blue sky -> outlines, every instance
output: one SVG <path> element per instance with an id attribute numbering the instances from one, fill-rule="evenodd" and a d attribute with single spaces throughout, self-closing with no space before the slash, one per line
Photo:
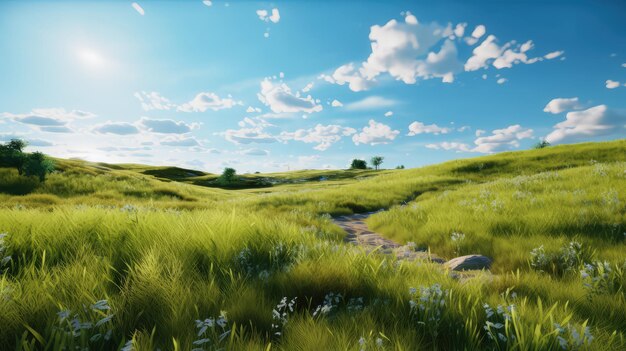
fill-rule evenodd
<path id="1" fill-rule="evenodd" d="M 197 1 L 0 1 L 0 141 L 18 137 L 31 141 L 31 148 L 56 156 L 110 162 L 173 165 L 217 172 L 227 165 L 243 172 L 314 168 L 344 168 L 354 157 L 385 156 L 384 167 L 417 166 L 458 158 L 528 148 L 544 138 L 554 144 L 625 138 L 626 132 L 626 3 L 617 1 L 523 2 L 339 2 L 325 1 L 239 2 Z"/>

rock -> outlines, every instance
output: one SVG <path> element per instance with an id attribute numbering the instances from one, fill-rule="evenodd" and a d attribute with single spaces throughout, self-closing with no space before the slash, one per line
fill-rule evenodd
<path id="1" fill-rule="evenodd" d="M 465 256 L 457 257 L 450 260 L 445 263 L 445 267 L 451 270 L 455 271 L 474 270 L 478 270 L 489 269 L 492 263 L 491 259 L 485 256 L 479 255 L 467 255 Z"/>

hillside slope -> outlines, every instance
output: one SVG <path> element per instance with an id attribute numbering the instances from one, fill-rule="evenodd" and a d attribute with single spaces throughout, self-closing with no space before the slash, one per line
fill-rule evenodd
<path id="1" fill-rule="evenodd" d="M 13 169 L 0 169 L 0 344 L 10 349 L 70 349 L 113 350 L 129 344 L 137 350 L 171 349 L 332 350 L 374 350 L 461 349 L 538 350 L 563 349 L 614 350 L 626 349 L 626 300 L 623 288 L 626 278 L 626 140 L 570 145 L 459 160 L 415 169 L 380 171 L 311 171 L 247 175 L 276 181 L 271 187 L 231 190 L 193 184 L 216 176 L 179 168 L 97 164 L 73 160 L 58 160 L 59 169 L 45 183 L 19 176 Z M 402 243 L 410 242 L 446 258 L 472 253 L 488 255 L 495 260 L 491 272 L 475 272 L 460 280 L 430 261 L 404 262 L 342 243 L 344 233 L 328 216 L 385 209 L 367 219 L 370 227 Z"/>

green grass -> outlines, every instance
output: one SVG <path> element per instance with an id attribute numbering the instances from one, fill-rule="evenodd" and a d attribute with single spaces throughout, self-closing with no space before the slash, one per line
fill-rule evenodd
<path id="1" fill-rule="evenodd" d="M 461 160 L 415 169 L 380 171 L 309 171 L 245 175 L 246 179 L 272 180 L 273 187 L 229 190 L 201 185 L 217 176 L 171 167 L 96 164 L 75 160 L 56 160 L 60 168 L 43 184 L 17 175 L 13 169 L 0 169 L 0 233 L 7 232 L 0 249 L 0 259 L 11 257 L 0 271 L 0 346 L 18 350 L 55 350 L 84 347 L 95 350 L 119 349 L 129 342 L 138 350 L 190 350 L 194 347 L 263 350 L 375 350 L 466 349 L 536 350 L 559 349 L 564 341 L 571 350 L 578 339 L 582 350 L 617 350 L 626 348 L 626 300 L 624 296 L 626 245 L 626 140 L 572 145 Z M 402 243 L 410 241 L 446 258 L 475 252 L 494 258 L 493 273 L 480 273 L 456 280 L 437 264 L 401 262 L 342 244 L 343 233 L 327 216 L 387 209 L 368 218 L 369 227 Z M 581 277 L 583 264 L 606 260 L 612 271 L 605 276 Z M 219 317 L 224 310 L 228 321 L 199 335 L 196 321 Z M 272 318 L 282 298 L 296 298 L 293 310 L 280 309 L 281 320 Z M 580 242 L 583 248 L 569 261 L 563 258 L 570 241 Z M 547 259 L 531 261 L 531 250 L 543 246 Z M 330 293 L 342 295 L 329 303 L 321 314 L 316 310 Z M 463 241 L 451 241 L 452 232 L 465 234 Z M 584 338 L 586 326 L 594 340 Z M 69 310 L 64 320 L 57 313 Z M 420 287 L 429 288 L 430 299 Z M 199 339 L 211 340 L 194 346 Z"/>

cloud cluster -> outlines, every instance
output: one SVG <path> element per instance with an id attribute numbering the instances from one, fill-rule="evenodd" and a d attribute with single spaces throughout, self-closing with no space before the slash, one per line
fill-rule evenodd
<path id="1" fill-rule="evenodd" d="M 301 141 L 305 143 L 314 143 L 318 144 L 313 148 L 320 151 L 327 150 L 332 144 L 340 141 L 343 136 L 350 136 L 357 132 L 355 129 L 338 125 L 325 125 L 317 124 L 314 128 L 306 129 L 300 129 L 293 132 L 285 132 L 281 133 L 282 140 L 294 140 Z"/>
<path id="2" fill-rule="evenodd" d="M 621 136 L 625 135 L 626 131 L 626 112 L 617 110 L 610 109 L 605 105 L 599 105 L 580 111 L 573 111 L 566 114 L 565 120 L 555 125 L 553 131 L 545 137 L 547 141 L 554 144 L 587 140 L 594 137 L 608 136 L 612 135 Z"/>
<path id="3" fill-rule="evenodd" d="M 517 148 L 520 146 L 520 141 L 524 139 L 532 138 L 533 134 L 533 130 L 517 125 L 512 125 L 506 128 L 493 130 L 491 135 L 482 137 L 477 137 L 474 141 L 475 146 L 473 147 L 465 143 L 455 142 L 446 142 L 427 144 L 426 147 L 432 149 L 454 150 L 460 152 L 467 152 L 490 153 L 509 150 Z M 483 133 L 477 133 L 476 135 L 478 136 Z"/>
<path id="4" fill-rule="evenodd" d="M 524 128 L 518 124 L 517 125 L 513 125 L 503 129 L 493 130 L 491 135 L 477 138 L 474 142 L 477 146 L 472 151 L 483 153 L 490 153 L 508 150 L 520 147 L 519 141 L 525 139 L 533 137 L 533 129 Z"/>
<path id="5" fill-rule="evenodd" d="M 285 82 L 276 82 L 266 77 L 261 83 L 261 91 L 257 95 L 259 100 L 268 107 L 275 113 L 295 113 L 299 112 L 304 113 L 312 113 L 322 111 L 323 108 L 319 101 L 320 100 L 315 100 L 309 95 L 305 97 L 301 96 L 300 91 L 293 92 Z"/>
<path id="6" fill-rule="evenodd" d="M 397 130 L 392 130 L 391 127 L 382 123 L 379 123 L 373 120 L 369 120 L 368 126 L 362 128 L 361 132 L 353 135 L 352 139 L 355 145 L 364 144 L 374 145 L 381 144 L 386 144 L 394 140 L 400 132 Z"/>
<path id="7" fill-rule="evenodd" d="M 408 136 L 412 136 L 425 133 L 428 134 L 434 134 L 436 135 L 449 133 L 452 129 L 444 127 L 440 127 L 436 124 L 426 125 L 421 122 L 416 121 L 411 123 L 408 128 L 409 130 Z"/>
<path id="8" fill-rule="evenodd" d="M 487 33 L 484 25 L 477 26 L 469 37 L 463 37 L 467 23 L 443 26 L 436 23 L 421 23 L 411 14 L 407 12 L 403 21 L 391 20 L 381 26 L 376 24 L 370 28 L 369 39 L 371 43 L 371 52 L 366 60 L 360 66 L 350 63 L 340 66 L 330 76 L 321 74 L 320 78 L 334 84 L 342 85 L 347 84 L 352 91 L 366 91 L 376 82 L 376 78 L 382 74 L 386 74 L 407 84 L 414 84 L 419 80 L 436 78 L 445 83 L 453 83 L 456 74 L 465 71 L 473 71 L 491 66 L 497 69 L 510 68 L 514 65 L 523 63 L 528 64 L 561 56 L 563 51 L 555 51 L 540 57 L 529 57 L 527 53 L 533 48 L 532 40 L 521 44 L 511 41 L 498 45 L 495 35 L 488 35 L 484 41 L 472 51 L 472 55 L 466 59 L 460 59 L 457 44 L 464 41 L 467 45 L 474 45 Z"/>
<path id="9" fill-rule="evenodd" d="M 278 8 L 274 8 L 270 11 L 262 9 L 256 11 L 256 13 L 260 20 L 267 22 L 278 23 L 280 20 L 280 14 Z"/>
<path id="10" fill-rule="evenodd" d="M 557 98 L 553 99 L 544 107 L 543 111 L 548 113 L 557 114 L 567 111 L 575 110 L 581 108 L 578 97 L 572 98 Z"/>
<path id="11" fill-rule="evenodd" d="M 136 134 L 140 133 L 140 130 L 133 124 L 125 122 L 117 122 L 107 121 L 107 122 L 95 126 L 92 130 L 94 133 L 101 134 L 129 135 Z"/>
<path id="12" fill-rule="evenodd" d="M 265 128 L 274 126 L 259 118 L 254 119 L 248 118 L 244 118 L 244 120 L 239 123 L 240 129 L 229 129 L 219 134 L 224 136 L 226 140 L 235 144 L 267 143 L 271 143 L 279 141 L 277 137 L 272 135 L 265 130 Z"/>
<path id="13" fill-rule="evenodd" d="M 62 108 L 42 108 L 38 109 L 33 109 L 30 113 L 22 114 L 15 114 L 7 112 L 0 113 L 0 117 L 6 118 L 12 121 L 28 125 L 33 128 L 43 132 L 58 133 L 70 133 L 73 131 L 69 125 L 72 121 L 91 118 L 95 117 L 96 115 L 92 113 L 79 110 L 75 110 L 67 111 Z"/>
<path id="14" fill-rule="evenodd" d="M 220 98 L 217 94 L 209 92 L 201 92 L 195 96 L 192 100 L 179 106 L 178 106 L 177 110 L 183 112 L 204 112 L 210 109 L 214 111 L 231 108 L 237 105 L 243 105 L 242 101 L 237 101 L 233 99 L 229 94 L 227 98 Z"/>
<path id="15" fill-rule="evenodd" d="M 188 133 L 195 129 L 199 127 L 199 123 L 194 123 L 188 124 L 182 121 L 176 121 L 169 119 L 153 119 L 145 117 L 142 117 L 138 123 L 144 130 L 155 133 L 168 134 L 181 134 Z"/>

